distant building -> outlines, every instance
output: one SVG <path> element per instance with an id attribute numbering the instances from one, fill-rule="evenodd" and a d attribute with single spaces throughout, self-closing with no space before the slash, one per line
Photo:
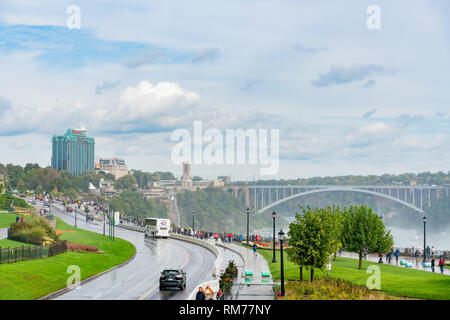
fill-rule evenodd
<path id="1" fill-rule="evenodd" d="M 99 182 L 99 186 L 100 192 L 106 196 L 108 198 L 115 196 L 118 192 L 119 191 L 115 190 L 113 182 L 108 180 L 104 180 L 102 177 Z"/>
<path id="2" fill-rule="evenodd" d="M 68 129 L 64 135 L 60 136 L 52 136 L 52 154 L 51 163 L 53 168 L 59 171 L 66 171 L 76 176 L 80 176 L 86 171 L 94 171 L 94 147 L 95 145 L 94 138 L 88 137 L 86 129 L 83 128 L 79 129 Z"/>
<path id="3" fill-rule="evenodd" d="M 192 186 L 192 181 L 190 177 L 190 163 L 185 162 L 184 164 L 183 162 L 183 174 L 181 180 L 181 189 L 184 190 L 191 190 Z"/>
<path id="4" fill-rule="evenodd" d="M 122 159 L 116 158 L 100 158 L 98 162 L 95 167 L 96 172 L 97 171 L 103 171 L 110 174 L 114 175 L 114 176 L 116 180 L 128 174 L 128 168 L 125 163 L 126 162 Z"/>
<path id="5" fill-rule="evenodd" d="M 162 188 L 150 188 L 152 189 L 144 190 L 138 190 L 137 192 L 143 196 L 146 199 L 162 198 L 167 197 L 167 192 Z"/>
<path id="6" fill-rule="evenodd" d="M 231 184 L 231 176 L 218 176 L 218 179 L 222 181 L 225 184 Z"/>

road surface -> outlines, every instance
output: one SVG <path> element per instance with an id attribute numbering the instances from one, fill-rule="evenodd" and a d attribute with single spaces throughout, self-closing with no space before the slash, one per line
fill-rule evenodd
<path id="1" fill-rule="evenodd" d="M 142 233 L 116 227 L 115 236 L 131 242 L 136 248 L 136 256 L 131 262 L 120 268 L 116 269 L 54 299 L 87 300 L 93 300 L 97 299 L 108 300 L 151 299 L 160 300 L 175 299 L 182 300 L 187 298 L 191 292 L 198 284 L 212 279 L 212 272 L 216 257 L 213 253 L 200 246 L 172 239 L 146 239 Z M 182 267 L 187 273 L 187 285 L 185 290 L 175 290 L 159 291 L 159 280 L 160 272 L 165 268 L 177 268 Z M 86 223 L 84 216 L 77 215 L 77 227 L 103 234 L 103 226 L 101 222 L 92 222 Z M 52 214 L 59 217 L 69 224 L 74 225 L 74 213 L 63 212 L 63 205 L 55 204 L 51 210 Z M 107 225 L 105 233 L 109 231 Z M 38 207 L 43 205 L 38 202 Z"/>

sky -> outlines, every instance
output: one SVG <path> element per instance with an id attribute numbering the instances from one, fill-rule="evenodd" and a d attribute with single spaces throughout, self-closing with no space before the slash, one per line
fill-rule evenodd
<path id="1" fill-rule="evenodd" d="M 266 179 L 436 171 L 448 171 L 450 160 L 450 74 L 450 37 L 449 2 L 445 0 L 425 1 L 346 0 L 342 1 L 263 0 L 119 1 L 47 1 L 1 0 L 0 6 L 0 163 L 24 164 L 31 162 L 46 166 L 51 163 L 51 136 L 64 134 L 68 128 L 84 127 L 95 140 L 96 157 L 122 157 L 130 168 L 148 171 L 170 171 L 181 175 L 181 165 L 174 163 L 170 154 L 177 142 L 171 140 L 171 134 L 179 128 L 193 132 L 194 121 L 201 121 L 204 129 L 216 129 L 225 134 L 227 129 L 279 129 L 279 170 L 272 176 L 261 175 L 260 164 L 193 164 L 191 174 L 209 178 L 230 174 L 234 180 Z M 380 8 L 380 29 L 368 29 L 367 21 L 371 15 L 367 10 L 372 4 Z M 67 9 L 74 4 L 80 9 L 79 29 L 69 27 L 73 12 Z"/>

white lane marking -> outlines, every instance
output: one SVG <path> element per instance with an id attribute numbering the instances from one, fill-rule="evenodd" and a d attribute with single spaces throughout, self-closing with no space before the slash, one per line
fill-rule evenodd
<path id="1" fill-rule="evenodd" d="M 155 290 L 159 287 L 159 283 L 153 287 L 138 298 L 137 300 L 143 300 L 147 297 Z M 175 246 L 177 246 L 181 248 L 185 251 L 186 255 L 186 258 L 182 265 L 181 264 L 179 268 L 182 269 L 186 266 L 190 258 L 190 255 L 188 251 L 183 247 L 175 244 Z"/>

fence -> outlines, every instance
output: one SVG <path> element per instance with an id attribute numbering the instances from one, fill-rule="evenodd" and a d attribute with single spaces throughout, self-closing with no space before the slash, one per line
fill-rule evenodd
<path id="1" fill-rule="evenodd" d="M 49 247 L 39 246 L 26 246 L 28 247 L 23 246 L 14 248 L 0 248 L 0 264 L 7 263 L 13 263 L 18 261 L 31 260 L 39 258 L 44 258 L 56 255 L 67 251 L 67 241 L 64 240 Z"/>

